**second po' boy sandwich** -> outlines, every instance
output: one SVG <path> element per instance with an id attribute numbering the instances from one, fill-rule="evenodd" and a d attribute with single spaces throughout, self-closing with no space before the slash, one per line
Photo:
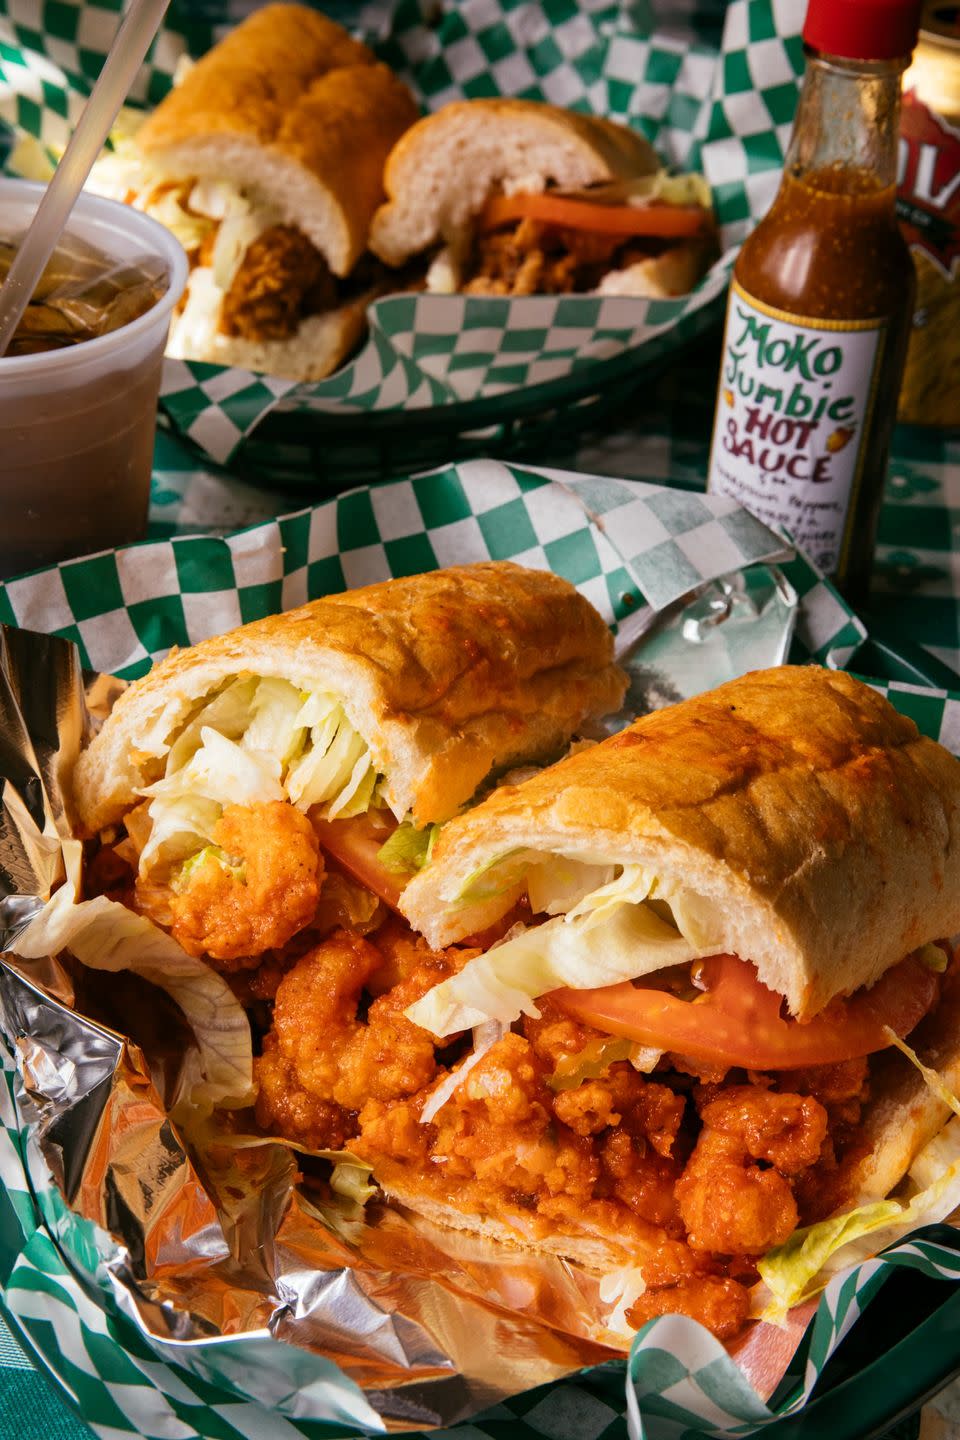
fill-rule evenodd
<path id="1" fill-rule="evenodd" d="M 637 722 L 629 729 L 489 798 L 443 828 L 430 862 L 406 887 L 400 906 L 425 941 L 376 933 L 363 940 L 340 933 L 303 958 L 282 981 L 259 1069 L 261 1123 L 310 1144 L 346 1144 L 370 1165 L 384 1193 L 432 1220 L 607 1270 L 627 1265 L 643 1276 L 631 1323 L 673 1310 L 692 1315 L 725 1339 L 743 1325 L 758 1272 L 799 1230 L 889 1194 L 950 1112 L 895 1046 L 903 1035 L 950 1088 L 960 1080 L 960 980 L 946 940 L 960 929 L 960 762 L 849 675 L 783 667 L 749 676 Z"/>
<path id="2" fill-rule="evenodd" d="M 369 222 L 383 198 L 382 169 L 393 144 L 419 114 L 409 91 L 368 49 L 327 17 L 302 4 L 271 4 L 255 12 L 193 66 L 134 134 L 95 168 L 90 187 L 131 202 L 173 229 L 189 254 L 191 269 L 185 303 L 173 324 L 168 352 L 176 357 L 245 367 L 302 380 L 320 379 L 340 364 L 362 335 L 366 304 L 386 286 L 385 273 L 366 252 Z"/>
<path id="3" fill-rule="evenodd" d="M 709 188 L 700 176 L 667 177 L 649 143 L 635 131 L 611 121 L 528 100 L 480 99 L 451 103 L 407 130 L 390 154 L 383 177 L 388 200 L 375 214 L 370 246 L 388 265 L 399 266 L 419 255 L 429 262 L 425 287 L 431 291 L 513 296 L 585 292 L 654 298 L 688 293 L 705 270 L 714 247 Z"/>

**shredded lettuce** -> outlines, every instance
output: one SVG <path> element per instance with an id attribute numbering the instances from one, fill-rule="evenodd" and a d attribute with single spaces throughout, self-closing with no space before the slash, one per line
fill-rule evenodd
<path id="1" fill-rule="evenodd" d="M 330 1181 L 331 1189 L 341 1196 L 352 1201 L 362 1208 L 373 1197 L 377 1194 L 377 1186 L 371 1182 L 372 1167 L 353 1157 L 348 1161 L 341 1161 L 334 1166 Z"/>
<path id="2" fill-rule="evenodd" d="M 243 883 L 245 879 L 245 862 L 235 862 L 217 845 L 208 845 L 188 858 L 172 876 L 171 884 L 175 893 L 180 893 L 188 887 L 195 872 L 209 860 L 215 863 L 224 871 Z"/>
<path id="3" fill-rule="evenodd" d="M 169 873 L 211 844 L 222 809 L 229 804 L 246 805 L 288 799 L 303 809 L 322 803 L 327 818 L 345 818 L 363 813 L 375 802 L 379 776 L 366 744 L 350 722 L 338 697 L 322 688 L 302 690 L 282 678 L 248 676 L 229 681 L 196 707 L 167 750 L 164 777 L 140 791 L 149 801 L 150 834 L 138 861 L 141 876 L 155 869 Z M 179 870 L 180 883 L 192 872 Z"/>
<path id="4" fill-rule="evenodd" d="M 614 879 L 615 865 L 593 865 L 559 856 L 550 856 L 531 866 L 526 875 L 526 886 L 532 911 L 552 916 L 571 911 L 590 894 L 609 884 Z"/>
<path id="5" fill-rule="evenodd" d="M 205 202 L 212 209 L 218 212 L 219 227 L 212 253 L 212 275 L 218 290 L 224 294 L 229 291 L 246 252 L 261 233 L 280 222 L 280 212 L 241 193 L 225 181 L 220 181 L 217 193 L 203 193 L 197 197 L 202 206 Z M 190 198 L 194 200 L 195 190 Z"/>
<path id="6" fill-rule="evenodd" d="M 619 876 L 581 895 L 582 888 L 605 878 L 613 866 L 555 857 L 548 863 L 534 861 L 536 904 L 560 905 L 574 898 L 577 902 L 564 914 L 510 936 L 425 995 L 404 1013 L 438 1038 L 474 1026 L 489 1018 L 510 1026 L 522 1013 L 537 1017 L 536 998 L 560 987 L 593 988 L 628 980 L 715 952 L 720 942 L 719 916 L 709 899 L 665 883 L 639 866 L 625 866 Z M 519 849 L 496 856 L 470 876 L 460 897 L 470 902 L 530 883 L 532 851 Z"/>
<path id="7" fill-rule="evenodd" d="M 432 989 L 404 1012 L 407 1018 L 440 1038 L 494 1019 L 507 1027 L 524 1014 L 537 1018 L 536 998 L 560 987 L 593 988 L 639 977 L 670 965 L 689 962 L 716 949 L 716 943 L 697 946 L 645 904 L 626 900 L 610 906 L 604 899 L 599 916 L 589 910 L 551 919 L 536 927 L 523 929 L 474 959 L 459 972 Z"/>
<path id="8" fill-rule="evenodd" d="M 534 853 L 524 848 L 515 848 L 495 855 L 475 869 L 466 879 L 454 902 L 456 906 L 480 903 L 499 897 L 521 885 L 531 864 L 535 858 Z"/>
<path id="9" fill-rule="evenodd" d="M 446 1074 L 435 1087 L 423 1106 L 420 1118 L 421 1125 L 431 1123 L 439 1112 L 460 1086 L 470 1072 L 503 1036 L 504 1030 L 497 1022 L 491 1021 L 477 1027 L 473 1033 L 474 1049 L 457 1067 Z"/>
<path id="10" fill-rule="evenodd" d="M 229 682 L 195 709 L 190 719 L 179 732 L 168 750 L 165 771 L 167 777 L 183 768 L 193 757 L 202 744 L 201 730 L 205 725 L 228 739 L 240 740 L 247 726 L 257 685 L 255 676 Z"/>
<path id="11" fill-rule="evenodd" d="M 915 1157 L 909 1169 L 909 1182 L 918 1189 L 909 1197 L 874 1201 L 796 1231 L 785 1244 L 767 1253 L 757 1268 L 771 1296 L 760 1318 L 781 1325 L 791 1308 L 818 1293 L 838 1271 L 869 1258 L 921 1226 L 945 1220 L 960 1204 L 960 1100 L 946 1085 L 941 1076 L 922 1063 L 910 1047 L 888 1030 L 888 1036 L 916 1067 L 933 1093 L 955 1112 L 955 1117 Z"/>
<path id="12" fill-rule="evenodd" d="M 378 851 L 377 858 L 385 869 L 395 874 L 411 874 L 423 868 L 428 863 L 441 828 L 439 824 L 432 824 L 420 829 L 411 822 L 403 822 Z"/>
<path id="13" fill-rule="evenodd" d="M 655 202 L 677 205 L 698 205 L 710 210 L 712 203 L 710 186 L 702 175 L 691 172 L 671 176 L 666 170 L 658 170 L 652 174 L 590 186 L 579 190 L 566 190 L 562 192 L 565 196 L 588 199 L 591 203 L 642 206 Z"/>
<path id="14" fill-rule="evenodd" d="M 25 958 L 39 958 L 68 950 L 88 968 L 112 972 L 129 970 L 169 993 L 196 1034 L 201 1072 L 188 1099 L 194 1107 L 209 1108 L 216 1105 L 238 1107 L 252 1103 L 254 1092 L 251 1031 L 246 1015 L 224 978 L 201 960 L 187 955 L 168 934 L 121 904 L 102 896 L 86 901 L 78 901 L 81 852 L 80 841 L 63 842 L 67 879 L 32 923 L 12 943 L 10 949 Z"/>
<path id="15" fill-rule="evenodd" d="M 256 683 L 249 704 L 249 722 L 242 731 L 242 744 L 246 750 L 271 756 L 278 760 L 282 770 L 302 748 L 306 737 L 308 720 L 303 716 L 308 707 L 302 692 L 285 680 L 277 678 L 263 678 Z"/>

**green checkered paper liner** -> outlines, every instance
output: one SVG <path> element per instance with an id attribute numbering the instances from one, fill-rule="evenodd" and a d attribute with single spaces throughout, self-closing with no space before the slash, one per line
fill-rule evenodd
<path id="1" fill-rule="evenodd" d="M 797 601 L 793 658 L 853 663 L 865 630 L 802 556 L 785 560 L 784 541 L 730 502 L 648 484 L 479 461 L 351 493 L 223 539 L 180 537 L 71 562 L 0 586 L 0 622 L 66 636 L 77 643 L 84 665 L 133 677 L 169 648 L 343 587 L 449 564 L 496 558 L 554 569 L 575 583 L 621 634 L 746 565 L 750 574 L 775 564 Z M 7 1008 L 0 1053 L 0 1285 L 18 1338 L 39 1366 L 52 1376 L 102 1440 L 138 1435 L 151 1440 L 290 1440 L 363 1434 L 377 1422 L 361 1393 L 324 1357 L 283 1344 L 265 1332 L 179 1345 L 147 1331 L 116 1280 L 116 1242 L 67 1207 L 42 1155 L 13 1040 L 25 1028 Z M 514 1397 L 442 1434 L 454 1440 L 631 1440 L 748 1434 L 803 1406 L 834 1348 L 895 1268 L 909 1267 L 946 1280 L 960 1279 L 960 1259 L 951 1232 L 940 1226 L 831 1281 L 801 1353 L 769 1404 L 760 1399 L 722 1347 L 697 1325 L 681 1317 L 661 1317 L 639 1333 L 628 1362 L 612 1362 Z M 960 697 L 890 684 L 888 697 L 930 734 L 960 750 Z"/>
<path id="2" fill-rule="evenodd" d="M 799 35 L 806 0 L 674 0 L 396 0 L 324 7 L 360 35 L 405 78 L 428 111 L 454 99 L 499 95 L 540 99 L 622 121 L 644 132 L 668 163 L 704 170 L 713 188 L 724 246 L 733 245 L 772 199 L 796 98 L 802 55 Z M 585 395 L 600 393 L 607 363 L 630 356 L 647 368 L 713 322 L 729 271 L 729 253 L 688 298 L 655 301 L 587 296 L 504 299 L 410 294 L 384 298 L 370 308 L 370 336 L 359 356 L 326 381 L 304 386 L 235 369 L 178 361 L 167 362 L 161 402 L 174 427 L 210 457 L 226 463 L 267 412 L 317 413 L 317 417 L 431 409 L 541 389 L 545 410 L 559 381 Z M 55 152 L 62 148 L 99 70 L 116 26 L 121 0 L 0 0 L 0 126 L 36 137 Z M 200 55 L 247 6 L 191 5 L 175 0 L 130 98 L 139 105 L 154 104 L 167 92 L 179 57 Z"/>

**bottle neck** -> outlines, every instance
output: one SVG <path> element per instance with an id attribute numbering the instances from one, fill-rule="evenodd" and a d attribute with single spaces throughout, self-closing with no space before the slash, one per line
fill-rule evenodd
<path id="1" fill-rule="evenodd" d="M 785 173 L 798 179 L 811 172 L 854 171 L 872 175 L 878 187 L 894 186 L 896 180 L 901 78 L 910 57 L 878 62 L 854 61 L 825 56 L 808 49 L 807 66 L 791 141 L 785 163 Z"/>

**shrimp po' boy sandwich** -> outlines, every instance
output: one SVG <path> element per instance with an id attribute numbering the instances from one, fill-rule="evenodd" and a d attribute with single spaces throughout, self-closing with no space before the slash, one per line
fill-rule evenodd
<path id="1" fill-rule="evenodd" d="M 436 1222 L 576 1260 L 599 1272 L 626 1266 L 643 1276 L 631 1323 L 671 1310 L 690 1314 L 727 1338 L 745 1322 L 759 1268 L 810 1227 L 889 1195 L 948 1117 L 948 1106 L 897 1047 L 902 1037 L 948 1088 L 960 1080 L 960 987 L 948 939 L 960 930 L 960 762 L 853 677 L 812 668 L 760 671 L 653 716 L 514 785 L 506 784 L 443 827 L 428 862 L 406 887 L 399 903 L 416 936 L 392 923 L 364 938 L 342 929 L 298 961 L 281 980 L 259 1067 L 258 1117 L 266 1128 L 316 1146 L 346 1145 L 367 1163 L 387 1197 Z"/>

